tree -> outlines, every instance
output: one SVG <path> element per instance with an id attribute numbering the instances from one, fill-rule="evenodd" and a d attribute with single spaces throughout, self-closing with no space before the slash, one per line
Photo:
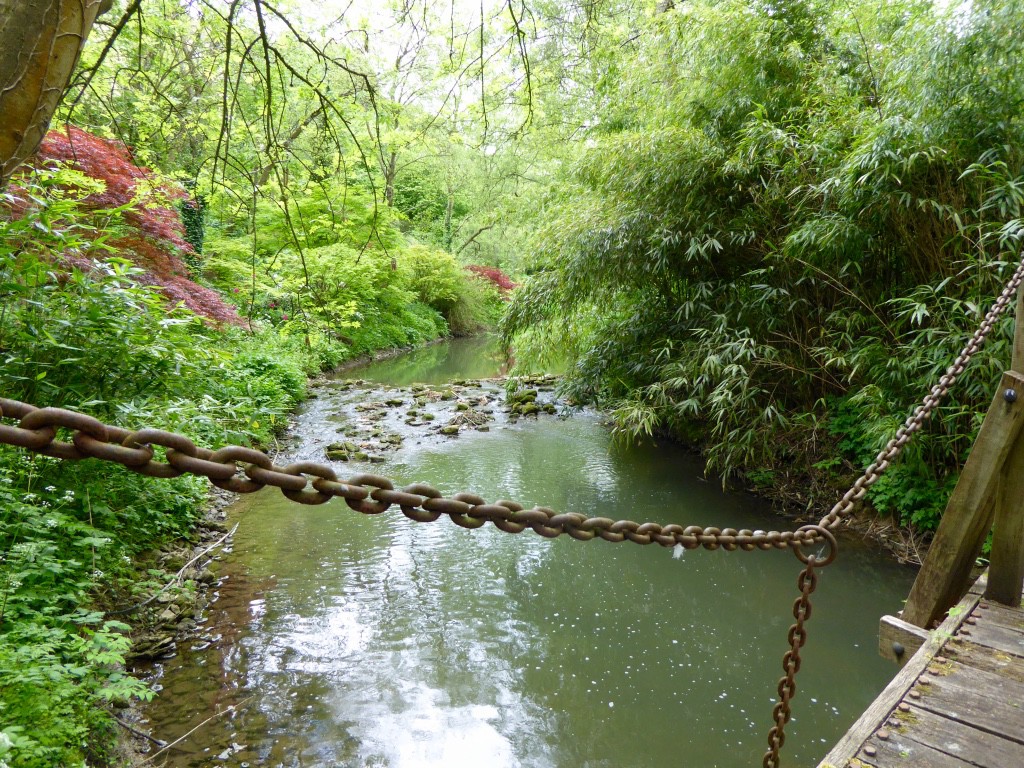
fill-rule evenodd
<path id="1" fill-rule="evenodd" d="M 36 150 L 45 135 L 76 65 L 82 48 L 97 17 L 111 8 L 112 0 L 0 0 L 0 36 L 4 41 L 0 56 L 0 113 L 3 117 L 0 127 L 0 189 L 5 185 L 16 168 Z"/>

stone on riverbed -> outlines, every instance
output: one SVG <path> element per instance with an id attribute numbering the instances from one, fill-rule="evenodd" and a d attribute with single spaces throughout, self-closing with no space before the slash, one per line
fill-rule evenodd
<path id="1" fill-rule="evenodd" d="M 176 646 L 173 636 L 158 634 L 152 634 L 136 639 L 128 656 L 133 659 L 154 659 L 173 652 Z"/>
<path id="2" fill-rule="evenodd" d="M 440 434 L 448 436 L 456 436 L 459 432 L 459 426 L 451 424 L 441 427 Z"/>
<path id="3" fill-rule="evenodd" d="M 539 392 L 535 389 L 522 389 L 508 396 L 507 401 L 508 405 L 512 406 L 535 402 Z"/>
<path id="4" fill-rule="evenodd" d="M 478 426 L 486 423 L 491 420 L 490 417 L 478 411 L 468 410 L 458 414 L 449 422 L 449 426 L 454 426 L 458 427 L 465 426 Z"/>

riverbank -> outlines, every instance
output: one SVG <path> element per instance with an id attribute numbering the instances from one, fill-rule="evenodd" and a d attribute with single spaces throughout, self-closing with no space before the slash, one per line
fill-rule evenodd
<path id="1" fill-rule="evenodd" d="M 824 468 L 813 465 L 792 474 L 784 471 L 775 471 L 766 477 L 763 473 L 736 473 L 737 480 L 747 491 L 770 501 L 779 514 L 800 524 L 815 524 L 824 516 L 861 475 L 864 467 L 857 467 L 847 460 L 835 460 Z M 932 537 L 932 532 L 922 532 L 901 523 L 893 514 L 880 512 L 866 499 L 858 503 L 851 515 L 843 519 L 841 527 L 883 547 L 901 564 L 919 566 L 925 556 Z"/>

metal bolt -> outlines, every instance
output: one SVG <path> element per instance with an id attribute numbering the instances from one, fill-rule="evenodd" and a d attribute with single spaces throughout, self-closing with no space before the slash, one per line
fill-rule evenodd
<path id="1" fill-rule="evenodd" d="M 1004 399 L 1008 403 L 1014 403 L 1017 398 L 1017 394 L 1014 388 L 1009 388 L 1004 391 L 1003 395 Z"/>
<path id="2" fill-rule="evenodd" d="M 893 652 L 897 658 L 901 658 L 905 653 L 905 648 L 902 643 L 898 642 L 892 642 L 892 648 Z"/>

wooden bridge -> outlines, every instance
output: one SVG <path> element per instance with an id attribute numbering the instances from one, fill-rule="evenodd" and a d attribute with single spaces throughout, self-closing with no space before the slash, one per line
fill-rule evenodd
<path id="1" fill-rule="evenodd" d="M 1011 370 L 1004 374 L 969 458 L 950 499 L 934 541 L 900 616 L 882 618 L 879 639 L 879 652 L 904 667 L 817 768 L 961 768 L 1024 768 L 1024 612 L 1021 608 L 1024 567 L 1024 372 L 1024 289 L 1018 298 Z M 991 530 L 992 544 L 990 569 L 972 584 L 972 569 Z"/>

